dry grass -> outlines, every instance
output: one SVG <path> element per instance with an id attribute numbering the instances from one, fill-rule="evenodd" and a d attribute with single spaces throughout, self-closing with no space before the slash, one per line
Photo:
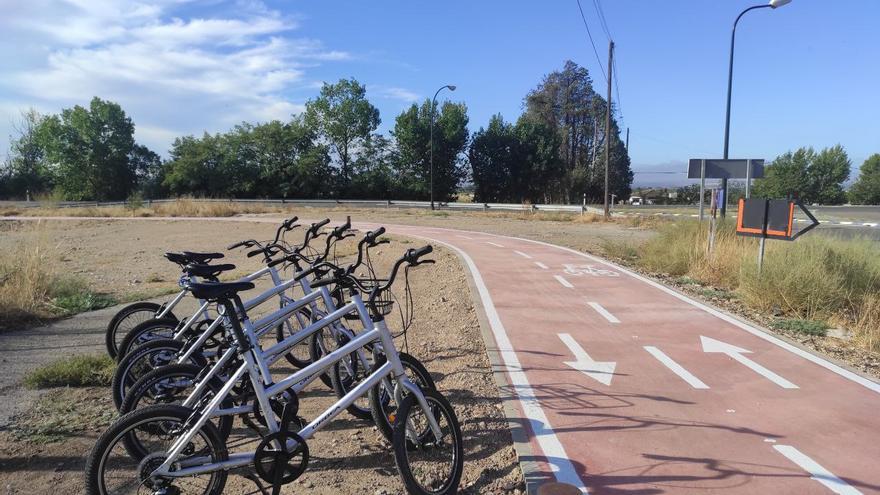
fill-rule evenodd
<path id="1" fill-rule="evenodd" d="M 0 252 L 0 331 L 11 329 L 40 320 L 106 307 L 115 303 L 113 299 L 107 296 L 93 292 L 83 280 L 77 277 L 62 273 L 58 268 L 57 260 L 61 259 L 61 249 L 50 242 L 48 232 L 38 224 L 33 228 L 27 228 L 21 241 L 13 247 Z"/>
<path id="2" fill-rule="evenodd" d="M 284 207 L 278 207 L 249 203 L 199 201 L 192 198 L 179 198 L 171 202 L 139 207 L 123 206 L 83 207 L 61 208 L 50 204 L 36 208 L 20 209 L 11 208 L 0 212 L 4 216 L 55 216 L 78 217 L 229 217 L 240 214 L 273 213 L 285 211 Z"/>
<path id="3" fill-rule="evenodd" d="M 22 242 L 10 249 L 0 252 L 0 328 L 12 326 L 18 322 L 29 321 L 52 315 L 46 303 L 50 298 L 52 283 L 55 279 L 55 262 L 58 252 L 57 248 L 51 244 L 45 230 L 37 228 L 28 232 Z"/>
<path id="4" fill-rule="evenodd" d="M 876 243 L 866 240 L 844 240 L 815 235 L 802 238 L 795 242 L 768 241 L 763 269 L 759 274 L 757 266 L 757 240 L 736 236 L 731 224 L 720 225 L 711 257 L 707 252 L 708 228 L 696 221 L 680 221 L 662 227 L 658 235 L 637 249 L 636 263 L 652 272 L 690 278 L 702 284 L 734 292 L 746 306 L 764 313 L 778 314 L 804 320 L 815 320 L 846 327 L 852 330 L 857 340 L 867 348 L 880 350 L 880 263 Z"/>

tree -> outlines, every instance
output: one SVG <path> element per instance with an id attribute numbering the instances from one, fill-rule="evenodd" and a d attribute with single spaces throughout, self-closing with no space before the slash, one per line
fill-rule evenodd
<path id="1" fill-rule="evenodd" d="M 364 145 L 354 164 L 354 173 L 350 189 L 350 196 L 361 199 L 394 199 L 399 186 L 395 173 L 394 164 L 396 156 L 389 139 L 379 134 L 374 134 Z"/>
<path id="2" fill-rule="evenodd" d="M 850 190 L 850 202 L 857 204 L 861 204 L 876 205 L 880 204 L 880 153 L 874 154 L 867 158 L 860 168 L 860 173 L 858 178 Z"/>
<path id="3" fill-rule="evenodd" d="M 473 135 L 468 153 L 469 162 L 472 168 L 472 177 L 474 184 L 474 202 L 502 202 L 511 201 L 514 195 L 520 192 L 516 184 L 519 175 L 518 167 L 520 142 L 512 125 L 504 122 L 501 114 L 496 114 L 491 118 L 487 128 L 482 128 Z"/>
<path id="4" fill-rule="evenodd" d="M 10 149 L 2 174 L 5 178 L 5 195 L 23 198 L 29 195 L 34 196 L 52 189 L 52 175 L 46 159 L 44 141 L 45 137 L 41 131 L 42 125 L 46 117 L 40 114 L 35 109 L 30 109 L 21 113 L 20 121 L 12 125 L 17 137 L 10 135 Z"/>
<path id="5" fill-rule="evenodd" d="M 809 168 L 809 178 L 810 182 L 809 201 L 815 203 L 831 205 L 844 203 L 847 198 L 842 184 L 849 178 L 851 163 L 843 147 L 839 144 L 830 148 L 826 148 L 818 153 Z"/>
<path id="6" fill-rule="evenodd" d="M 351 180 L 353 156 L 359 146 L 363 145 L 377 128 L 380 123 L 379 111 L 366 98 L 366 88 L 353 79 L 340 79 L 336 84 L 323 84 L 319 97 L 306 103 L 305 119 L 320 135 L 326 139 L 339 162 L 339 186 L 345 190 Z"/>
<path id="7" fill-rule="evenodd" d="M 803 148 L 778 156 L 765 170 L 763 179 L 757 180 L 753 191 L 755 196 L 774 199 L 790 198 L 799 199 L 807 203 L 840 204 L 846 200 L 842 185 L 849 175 L 850 161 L 842 147 L 839 145 L 821 150 L 818 154 L 811 148 Z"/>
<path id="8" fill-rule="evenodd" d="M 613 142 L 609 172 L 612 185 L 610 192 L 621 196 L 628 195 L 632 177 L 629 167 L 628 155 L 619 138 L 619 130 L 616 122 L 612 117 L 612 128 L 606 130 L 604 125 L 607 101 L 593 90 L 592 81 L 587 70 L 567 60 L 562 70 L 547 74 L 537 88 L 526 95 L 526 115 L 557 132 L 560 140 L 559 155 L 563 165 L 561 173 L 553 183 L 548 195 L 555 201 L 572 202 L 585 193 L 591 201 L 601 201 L 604 191 L 604 152 L 606 139 L 612 138 Z"/>
<path id="9" fill-rule="evenodd" d="M 47 159 L 53 169 L 56 186 L 67 199 L 78 200 L 107 200 L 127 198 L 137 185 L 139 168 L 155 163 L 155 158 L 145 148 L 137 146 L 134 139 L 134 125 L 118 104 L 95 97 L 91 101 L 88 109 L 78 106 L 63 110 L 60 116 L 47 117 L 40 124 Z"/>
<path id="10" fill-rule="evenodd" d="M 420 107 L 415 104 L 397 116 L 392 134 L 397 148 L 396 170 L 401 184 L 401 193 L 404 197 L 419 199 L 429 199 L 431 171 L 430 160 L 430 138 L 431 100 L 426 100 Z M 467 176 L 463 155 L 468 143 L 469 134 L 467 128 L 468 121 L 467 108 L 463 103 L 452 103 L 447 101 L 442 103 L 435 115 L 434 124 L 434 150 L 433 154 L 434 198 L 440 201 L 448 201 L 454 198 L 458 186 Z"/>

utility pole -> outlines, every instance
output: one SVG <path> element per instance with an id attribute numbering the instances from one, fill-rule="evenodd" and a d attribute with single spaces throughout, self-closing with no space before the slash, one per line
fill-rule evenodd
<path id="1" fill-rule="evenodd" d="M 606 150 L 605 167 L 604 202 L 604 214 L 607 219 L 610 215 L 609 206 L 609 173 L 610 159 L 611 141 L 613 134 L 611 127 L 612 84 L 613 56 L 614 45 L 613 41 L 609 41 L 608 73 L 607 78 L 607 99 L 605 135 Z"/>
<path id="2" fill-rule="evenodd" d="M 625 147 L 628 152 L 629 150 L 628 144 L 629 142 L 629 131 L 630 131 L 629 127 L 627 127 L 626 132 L 626 138 Z"/>

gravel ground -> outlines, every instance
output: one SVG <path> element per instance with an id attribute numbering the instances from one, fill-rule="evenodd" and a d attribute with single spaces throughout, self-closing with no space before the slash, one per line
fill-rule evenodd
<path id="1" fill-rule="evenodd" d="M 417 316 L 405 342 L 398 342 L 427 366 L 438 386 L 454 406 L 462 426 L 466 451 L 465 470 L 461 485 L 463 493 L 518 493 L 525 488 L 485 348 L 465 275 L 456 256 L 441 248 L 434 252 L 437 263 L 419 268 L 410 273 Z M 161 257 L 162 252 L 173 249 L 219 249 L 239 239 L 271 237 L 271 224 L 205 222 L 78 221 L 73 223 L 47 222 L 41 226 L 64 248 L 63 269 L 88 278 L 93 285 L 118 295 L 135 290 L 165 288 L 177 275 L 176 268 Z M 345 494 L 402 493 L 390 449 L 371 425 L 343 414 L 309 443 L 312 457 L 309 471 L 282 493 Z M 20 407 L 11 425 L 0 426 L 0 490 L 4 493 L 78 493 L 82 486 L 83 458 L 102 428 L 86 428 L 57 443 L 43 445 L 14 437 L 15 425 L 34 416 Z M 49 326 L 0 334 L 0 349 L 5 350 L 0 398 L 4 402 L 29 402 L 38 394 L 22 392 L 17 382 L 24 372 L 46 361 L 71 354 L 101 352 L 103 328 L 113 311 L 106 310 L 66 319 Z M 303 393 L 301 415 L 310 419 L 333 402 L 332 393 L 318 382 Z M 418 246 L 417 242 L 397 237 L 392 243 L 373 250 L 378 270 L 382 274 L 405 249 Z M 109 390 L 89 388 L 70 391 L 70 403 L 99 403 L 109 398 Z M 259 268 L 259 262 L 240 253 L 228 258 L 245 273 Z M 249 481 L 233 475 L 226 493 L 247 493 L 256 487 Z M 16 240 L 16 228 L 0 238 L 0 249 Z M 40 346 L 22 360 L 13 350 L 32 346 Z M 393 328 L 400 325 L 392 314 L 388 319 Z M 282 373 L 291 369 L 281 366 L 272 371 Z M 12 360 L 21 363 L 10 373 Z M 351 253 L 351 247 L 340 249 L 340 253 Z"/>

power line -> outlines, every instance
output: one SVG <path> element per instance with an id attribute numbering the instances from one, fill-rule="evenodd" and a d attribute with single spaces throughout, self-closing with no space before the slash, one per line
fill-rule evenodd
<path id="1" fill-rule="evenodd" d="M 600 24 L 609 41 L 613 39 L 610 33 L 604 13 L 604 12 L 601 6 L 601 0 L 593 0 L 593 3 L 599 17 Z"/>
<path id="2" fill-rule="evenodd" d="M 608 81 L 608 77 L 603 69 L 603 65 L 600 58 L 590 31 L 590 29 L 583 11 L 580 0 L 576 0 L 582 19 L 588 35 L 589 40 L 595 55 L 597 62 L 599 68 L 606 82 Z"/>

